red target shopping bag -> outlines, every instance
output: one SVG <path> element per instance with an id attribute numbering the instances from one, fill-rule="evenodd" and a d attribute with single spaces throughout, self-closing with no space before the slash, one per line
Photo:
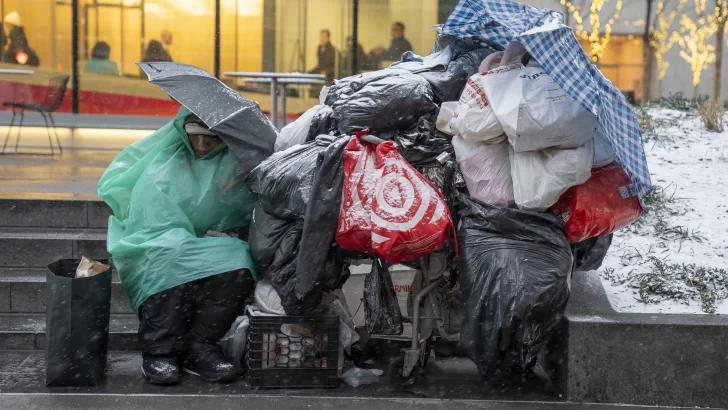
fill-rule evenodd
<path id="1" fill-rule="evenodd" d="M 585 183 L 575 186 L 566 191 L 552 207 L 552 213 L 564 220 L 565 224 L 564 228 L 570 243 L 577 243 L 596 236 L 605 236 L 633 223 L 641 216 L 643 210 L 638 198 L 632 189 L 632 182 L 622 167 L 615 162 L 605 166 L 593 169 L 591 178 Z"/>
<path id="2" fill-rule="evenodd" d="M 452 225 L 452 220 L 444 200 L 436 188 L 398 153 L 396 145 L 390 141 L 375 145 L 360 141 L 358 137 L 353 137 L 344 150 L 344 192 L 336 239 L 342 248 L 382 257 L 390 264 L 411 260 L 427 255 L 446 244 Z"/>

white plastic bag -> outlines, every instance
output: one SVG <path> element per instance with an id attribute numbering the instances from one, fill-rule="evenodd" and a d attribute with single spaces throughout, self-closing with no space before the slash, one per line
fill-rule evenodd
<path id="1" fill-rule="evenodd" d="M 234 366 L 236 370 L 242 370 L 243 366 L 242 366 L 246 349 L 247 337 L 247 332 L 250 325 L 250 320 L 248 316 L 239 316 L 234 322 L 229 330 L 221 340 L 221 347 L 224 355 Z"/>
<path id="2" fill-rule="evenodd" d="M 467 186 L 470 196 L 487 204 L 502 207 L 514 207 L 513 185 L 511 175 L 511 167 L 509 159 L 509 144 L 505 137 L 493 140 L 494 144 L 468 140 L 455 136 L 452 141 L 457 161 Z"/>
<path id="3" fill-rule="evenodd" d="M 319 104 L 309 109 L 295 121 L 282 128 L 274 145 L 274 152 L 282 151 L 288 148 L 305 142 L 313 119 L 320 110 L 325 106 L 324 102 L 328 93 L 328 87 L 323 87 L 320 93 L 319 100 Z"/>
<path id="4" fill-rule="evenodd" d="M 379 381 L 379 376 L 383 376 L 383 371 L 378 369 L 365 369 L 354 367 L 346 371 L 342 376 L 342 380 L 346 383 L 352 387 L 357 387 L 361 385 L 364 385 L 376 383 Z"/>
<path id="5" fill-rule="evenodd" d="M 504 130 L 495 114 L 491 105 L 484 91 L 480 82 L 486 75 L 478 73 L 469 78 L 450 123 L 450 127 L 454 135 L 457 135 L 469 140 L 486 141 L 496 138 L 503 134 Z"/>
<path id="6" fill-rule="evenodd" d="M 436 120 L 436 128 L 442 132 L 449 135 L 454 135 L 450 125 L 453 115 L 458 106 L 458 101 L 451 101 L 449 102 L 443 102 L 438 113 L 438 116 Z"/>
<path id="7" fill-rule="evenodd" d="M 292 123 L 290 123 L 281 129 L 278 137 L 275 142 L 274 149 L 275 152 L 283 151 L 288 148 L 305 142 L 314 116 L 325 106 L 323 105 L 316 105 L 308 110 Z"/>
<path id="8" fill-rule="evenodd" d="M 539 65 L 531 65 L 513 70 L 494 70 L 481 77 L 480 82 L 497 118 L 502 126 L 516 152 L 534 151 L 549 148 L 574 148 L 579 147 L 593 138 L 598 127 L 598 118 L 571 97 L 552 80 Z"/>
<path id="9" fill-rule="evenodd" d="M 261 279 L 256 285 L 254 295 L 255 305 L 261 312 L 269 314 L 280 315 L 285 315 L 285 311 L 282 306 L 281 298 L 273 287 L 269 279 Z"/>
<path id="10" fill-rule="evenodd" d="M 573 149 L 547 149 L 539 151 L 517 152 L 511 146 L 509 150 L 515 202 L 521 210 L 545 211 L 555 203 L 563 193 L 571 187 L 585 182 L 589 179 L 594 158 L 594 144 L 592 139 L 581 147 Z"/>

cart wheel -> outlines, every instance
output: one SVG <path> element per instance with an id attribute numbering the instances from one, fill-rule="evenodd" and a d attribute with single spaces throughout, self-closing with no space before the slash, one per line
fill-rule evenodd
<path id="1" fill-rule="evenodd" d="M 403 376 L 402 372 L 404 364 L 404 356 L 399 356 L 391 361 L 389 367 L 389 374 L 390 384 L 394 387 L 398 389 L 413 385 L 416 381 L 421 372 L 420 364 L 417 364 L 408 377 Z"/>

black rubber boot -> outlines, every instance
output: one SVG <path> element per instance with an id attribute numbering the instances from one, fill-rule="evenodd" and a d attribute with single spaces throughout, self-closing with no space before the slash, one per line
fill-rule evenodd
<path id="1" fill-rule="evenodd" d="M 184 372 L 198 376 L 204 380 L 210 382 L 224 383 L 234 381 L 238 376 L 233 365 L 224 356 L 219 346 L 206 343 L 191 342 L 189 346 L 188 355 L 184 367 Z"/>
<path id="2" fill-rule="evenodd" d="M 150 296 L 139 309 L 140 324 L 138 333 L 143 359 L 142 371 L 147 382 L 154 384 L 173 384 L 178 382 L 180 377 L 179 355 L 184 353 L 185 343 L 192 304 L 192 299 L 188 296 L 189 290 L 187 285 L 182 285 Z"/>
<path id="3" fill-rule="evenodd" d="M 146 381 L 152 384 L 163 385 L 175 384 L 179 382 L 180 377 L 179 364 L 176 356 L 149 356 L 143 355 L 143 359 L 142 372 Z"/>
<path id="4" fill-rule="evenodd" d="M 195 282 L 192 286 L 191 294 L 195 301 L 195 311 L 193 315 L 189 337 L 188 356 L 185 365 L 185 371 L 199 376 L 204 380 L 211 382 L 229 382 L 237 378 L 237 374 L 232 363 L 225 358 L 219 345 L 220 340 L 225 334 L 238 316 L 242 314 L 244 302 L 254 286 L 252 276 L 248 270 L 223 273 Z"/>

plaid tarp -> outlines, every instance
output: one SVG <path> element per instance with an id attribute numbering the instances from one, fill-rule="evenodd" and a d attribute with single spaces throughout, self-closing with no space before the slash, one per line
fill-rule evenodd
<path id="1" fill-rule="evenodd" d="M 626 170 L 633 182 L 633 191 L 642 201 L 651 191 L 652 187 L 641 135 L 635 113 L 622 93 L 607 79 L 591 61 L 578 42 L 571 28 L 565 25 L 562 14 L 551 10 L 520 4 L 512 0 L 460 0 L 444 25 L 437 26 L 439 33 L 462 37 L 476 37 L 490 40 L 504 47 L 511 41 L 519 41 L 540 64 L 546 73 L 573 98 L 598 117 L 599 122 L 614 150 L 620 165 Z"/>

